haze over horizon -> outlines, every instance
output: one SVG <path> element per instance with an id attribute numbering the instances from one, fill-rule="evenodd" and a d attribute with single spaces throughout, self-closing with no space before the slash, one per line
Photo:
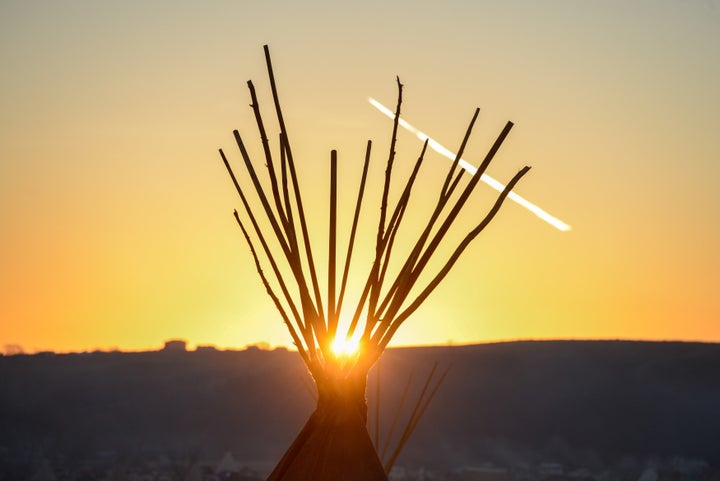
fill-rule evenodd
<path id="1" fill-rule="evenodd" d="M 98 353 L 149 353 L 167 350 L 165 343 L 171 341 L 180 341 L 185 343 L 185 352 L 191 352 L 211 350 L 224 351 L 243 351 L 249 349 L 257 349 L 269 351 L 280 349 L 297 352 L 294 346 L 286 344 L 278 344 L 274 345 L 264 341 L 258 341 L 242 345 L 222 346 L 211 344 L 196 343 L 191 340 L 176 338 L 168 338 L 159 345 L 133 349 L 123 349 L 118 346 L 76 350 L 28 350 L 23 346 L 16 344 L 7 344 L 0 347 L 0 353 L 8 356 L 19 355 L 29 355 L 53 353 L 58 355 L 67 354 Z M 580 343 L 587 342 L 608 343 L 619 342 L 623 343 L 694 344 L 711 345 L 720 343 L 713 341 L 646 340 L 628 339 L 574 338 L 548 338 L 544 339 L 531 338 L 505 339 L 459 343 L 449 340 L 444 343 L 412 344 L 402 344 L 392 343 L 389 349 L 400 348 L 414 349 L 421 348 L 465 347 L 510 344 L 533 343 Z M 177 347 L 169 349 L 177 352 Z"/>
<path id="2" fill-rule="evenodd" d="M 329 151 L 338 149 L 342 222 L 348 221 L 367 139 L 375 144 L 363 217 L 366 228 L 376 222 L 379 186 L 392 124 L 367 103 L 368 96 L 394 107 L 396 74 L 405 85 L 403 117 L 450 149 L 457 148 L 475 106 L 482 110 L 464 158 L 476 166 L 507 119 L 516 125 L 487 173 L 504 182 L 525 164 L 534 167 L 515 191 L 573 226 L 569 233 L 556 231 L 516 205 L 508 202 L 429 301 L 399 330 L 391 345 L 463 344 L 512 339 L 608 339 L 720 341 L 720 188 L 720 1 L 556 2 L 370 2 L 348 6 L 320 0 L 247 5 L 231 2 L 62 2 L 9 0 L 0 5 L 0 221 L 0 346 L 21 345 L 28 351 L 138 350 L 159 348 L 170 336 L 229 349 L 259 342 L 285 346 L 291 341 L 263 288 L 231 212 L 240 205 L 216 153 L 220 146 L 238 163 L 231 131 L 237 127 L 257 154 L 259 146 L 245 81 L 254 80 L 271 137 L 275 131 L 261 45 L 270 46 L 285 114 L 309 208 L 313 235 L 324 246 Z M 422 145 L 407 132 L 399 134 L 397 176 L 406 175 Z M 355 253 L 349 289 L 356 294 L 373 242 Z M 447 160 L 433 153 L 426 160 L 424 186 L 447 167 Z M 494 194 L 489 188 L 478 188 L 476 213 L 484 214 Z M 465 217 L 460 232 L 478 219 Z"/>

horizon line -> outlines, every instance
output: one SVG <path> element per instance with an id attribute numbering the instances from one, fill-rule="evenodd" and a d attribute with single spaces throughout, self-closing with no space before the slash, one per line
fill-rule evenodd
<path id="1" fill-rule="evenodd" d="M 298 352 L 294 347 L 283 344 L 273 345 L 267 342 L 261 341 L 246 344 L 242 346 L 220 346 L 208 343 L 199 343 L 193 344 L 184 339 L 178 338 L 171 338 L 163 342 L 179 341 L 184 343 L 184 349 L 168 348 L 167 344 L 163 346 L 154 348 L 124 349 L 117 346 L 106 348 L 101 347 L 77 350 L 54 350 L 40 349 L 10 353 L 0 351 L 0 357 L 10 357 L 20 355 L 48 355 L 110 353 L 147 353 L 168 351 L 192 353 L 206 351 L 229 352 L 240 352 L 248 350 L 260 350 L 265 351 L 284 350 L 290 352 Z M 679 338 L 657 339 L 622 337 L 526 337 L 467 342 L 453 342 L 452 340 L 441 343 L 427 343 L 390 345 L 387 349 L 424 348 L 448 348 L 500 344 L 543 342 L 625 342 L 648 343 L 675 343 L 698 344 L 720 344 L 720 340 L 683 339 Z M 8 346 L 12 344 L 4 344 Z"/>

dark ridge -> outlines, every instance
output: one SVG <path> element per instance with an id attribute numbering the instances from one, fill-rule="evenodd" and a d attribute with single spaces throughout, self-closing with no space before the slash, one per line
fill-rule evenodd
<path id="1" fill-rule="evenodd" d="M 720 344 L 604 341 L 543 341 L 460 346 L 389 349 L 382 358 L 382 432 L 386 433 L 410 371 L 415 370 L 415 392 L 434 361 L 452 369 L 398 462 L 446 467 L 490 461 L 507 464 L 514 460 L 539 461 L 545 456 L 572 458 L 580 453 L 590 459 L 608 460 L 623 457 L 680 456 L 701 458 L 720 466 L 720 380 Z M 223 351 L 17 355 L 0 357 L 0 461 L 32 449 L 61 454 L 64 459 L 80 458 L 104 450 L 125 453 L 154 449 L 203 455 L 231 449 L 239 459 L 271 462 L 279 457 L 314 407 L 314 402 L 302 380 L 308 374 L 298 354 L 283 350 L 267 351 L 251 349 L 243 351 Z M 370 374 L 368 395 L 374 394 L 374 374 Z"/>

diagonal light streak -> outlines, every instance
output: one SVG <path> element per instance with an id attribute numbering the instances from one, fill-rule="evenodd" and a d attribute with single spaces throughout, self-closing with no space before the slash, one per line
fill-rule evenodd
<path id="1" fill-rule="evenodd" d="M 560 220 L 516 193 L 511 191 L 507 197 L 525 208 L 544 221 L 561 231 L 571 231 L 571 226 Z M 398 124 L 416 136 L 421 142 L 428 141 L 428 146 L 435 151 L 448 159 L 454 160 L 457 155 L 424 133 L 413 126 L 403 119 L 399 117 Z M 499 192 L 504 191 L 505 185 L 484 173 L 480 176 L 480 180 Z M 372 98 L 368 98 L 369 103 L 382 113 L 391 119 L 395 119 L 395 113 L 387 108 L 376 100 Z M 473 176 L 477 172 L 477 168 L 463 159 L 459 159 L 459 165 Z"/>

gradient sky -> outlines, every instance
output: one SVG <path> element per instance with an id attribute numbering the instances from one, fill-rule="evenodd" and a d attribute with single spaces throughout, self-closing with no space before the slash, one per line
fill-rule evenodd
<path id="1" fill-rule="evenodd" d="M 396 74 L 405 85 L 404 117 L 448 147 L 455 150 L 475 107 L 483 109 L 465 158 L 476 165 L 507 119 L 517 124 L 488 173 L 505 181 L 526 163 L 534 167 L 515 190 L 574 227 L 562 234 L 510 202 L 467 253 L 445 283 L 398 333 L 395 344 L 466 343 L 507 339 L 575 338 L 720 340 L 720 47 L 720 1 L 503 1 L 391 2 L 371 0 L 344 7 L 338 2 L 57 1 L 5 0 L 0 5 L 0 346 L 17 343 L 27 350 L 156 349 L 169 337 L 233 348 L 264 340 L 273 345 L 289 343 L 288 334 L 262 288 L 231 211 L 240 206 L 216 152 L 221 146 L 238 162 L 231 131 L 237 127 L 257 153 L 258 144 L 245 81 L 253 78 L 269 122 L 270 108 L 262 45 L 270 45 L 290 134 L 319 240 L 324 240 L 328 150 L 339 149 L 342 189 L 354 196 L 366 140 L 372 137 L 376 147 L 371 178 L 379 184 L 392 123 L 368 105 L 367 96 L 394 106 Z M 419 152 L 420 142 L 405 133 L 398 139 L 399 171 L 409 168 Z M 483 185 L 462 225 L 469 226 L 488 206 L 491 191 Z M 428 159 L 427 184 L 449 164 L 435 154 Z M 363 213 L 375 223 L 375 209 Z"/>

